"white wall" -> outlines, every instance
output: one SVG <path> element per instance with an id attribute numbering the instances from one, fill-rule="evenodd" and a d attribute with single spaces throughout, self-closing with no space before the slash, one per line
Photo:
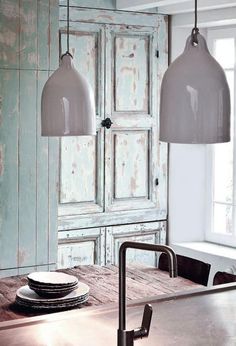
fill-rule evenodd
<path id="1" fill-rule="evenodd" d="M 203 243 L 204 239 L 206 210 L 206 196 L 205 194 L 207 181 L 206 172 L 206 158 L 207 145 L 195 145 L 170 144 L 169 173 L 169 243 L 178 254 L 198 259 L 211 264 L 211 268 L 208 285 L 211 285 L 214 276 L 217 271 L 224 271 L 233 268 L 235 272 L 236 264 L 236 255 L 235 250 L 231 248 L 227 249 L 224 247 L 207 243 Z M 171 34 L 171 59 L 172 61 L 183 51 L 186 39 L 191 29 L 173 27 Z M 201 33 L 206 37 L 206 30 L 201 29 Z"/>
<path id="2" fill-rule="evenodd" d="M 170 243 L 179 242 L 183 242 L 200 241 L 204 240 L 205 214 L 205 187 L 206 181 L 205 177 L 206 149 L 206 145 L 170 144 L 169 189 L 169 235 Z M 173 61 L 177 56 L 181 54 L 184 48 L 186 40 L 192 30 L 174 27 L 171 33 L 171 60 Z M 205 36 L 205 32 L 202 28 L 201 33 Z"/>

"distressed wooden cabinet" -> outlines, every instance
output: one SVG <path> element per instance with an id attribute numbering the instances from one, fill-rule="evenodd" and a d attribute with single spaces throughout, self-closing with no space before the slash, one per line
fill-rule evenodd
<path id="1" fill-rule="evenodd" d="M 158 142 L 158 115 L 160 82 L 167 65 L 167 26 L 166 17 L 157 14 L 131 13 L 75 7 L 71 8 L 70 23 L 70 45 L 76 68 L 88 78 L 94 90 L 96 102 L 97 126 L 97 136 L 62 138 L 60 145 L 59 231 L 59 268 L 84 263 L 116 263 L 119 244 L 126 239 L 150 242 L 165 242 L 165 222 L 155 222 L 166 219 L 166 198 L 167 150 L 166 145 Z M 62 5 L 60 15 L 60 42 L 61 52 L 65 51 L 66 41 L 65 28 L 66 10 Z M 156 264 L 155 255 L 141 255 L 145 263 Z M 109 117 L 113 123 L 110 129 L 103 127 L 101 121 Z M 130 260 L 141 260 L 139 252 L 131 255 Z"/>

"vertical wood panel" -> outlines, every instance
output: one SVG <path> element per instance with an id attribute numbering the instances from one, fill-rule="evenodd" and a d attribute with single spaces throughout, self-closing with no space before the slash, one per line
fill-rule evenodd
<path id="1" fill-rule="evenodd" d="M 19 17 L 20 5 L 19 7 L 20 0 L 15 1 L 10 0 L 0 1 L 0 67 L 11 68 L 19 68 L 19 40 L 20 24 Z"/>
<path id="2" fill-rule="evenodd" d="M 48 251 L 49 250 L 45 251 L 48 241 L 48 233 L 49 211 L 49 203 L 48 198 L 49 192 L 48 169 L 48 137 L 41 137 L 41 95 L 42 89 L 48 77 L 48 73 L 40 70 L 37 74 L 37 85 L 38 83 L 37 92 L 37 144 L 37 172 L 36 170 L 37 182 L 36 187 L 37 199 L 36 203 L 37 207 L 37 217 L 36 221 L 37 233 L 36 246 L 37 252 L 37 264 L 44 264 L 48 263 Z"/>
<path id="3" fill-rule="evenodd" d="M 53 268 L 53 263 L 57 263 L 58 235 L 57 226 L 58 204 L 58 180 L 59 174 L 58 170 L 59 150 L 59 138 L 49 138 L 49 151 L 48 155 L 49 159 L 48 175 L 49 187 L 48 202 L 49 208 L 48 231 L 48 241 L 47 245 L 48 257 L 48 261 L 50 268 Z M 47 48 L 49 52 L 49 69 L 54 70 L 58 68 L 59 62 L 59 5 L 58 0 L 48 0 L 50 7 L 50 27 L 48 35 L 48 44 Z"/>
<path id="4" fill-rule="evenodd" d="M 12 70 L 0 70 L 0 269 L 17 267 L 18 237 L 18 151 L 18 127 L 19 105 L 18 101 L 19 79 L 19 72 Z"/>
<path id="5" fill-rule="evenodd" d="M 37 95 L 36 86 L 36 71 L 26 71 L 20 70 L 20 97 L 19 146 L 19 266 L 29 266 L 36 262 L 36 99 Z"/>
<path id="6" fill-rule="evenodd" d="M 37 0 L 37 7 L 38 5 L 37 12 L 38 12 L 37 19 L 37 32 L 38 30 L 37 45 L 38 54 L 37 63 L 37 68 L 42 70 L 47 69 L 49 69 L 50 61 L 50 41 L 49 43 L 50 37 L 50 5 L 49 1 L 39 0 Z M 46 45 L 48 49 L 44 49 Z"/>
<path id="7" fill-rule="evenodd" d="M 57 225 L 58 139 L 49 139 L 41 137 L 40 114 L 41 92 L 43 86 L 48 77 L 49 69 L 58 67 L 58 0 L 2 0 L 0 3 L 0 275 L 9 275 L 14 272 L 23 273 L 41 268 L 54 268 L 57 256 Z M 7 67 L 10 70 L 1 70 Z"/>
<path id="8" fill-rule="evenodd" d="M 159 58 L 157 61 L 157 84 L 156 86 L 157 90 L 160 90 L 163 76 L 168 66 L 168 16 L 159 16 L 158 19 L 158 49 L 160 53 Z M 158 160 L 159 172 L 158 176 L 159 180 L 158 193 L 158 208 L 164 212 L 167 216 L 167 200 L 168 168 L 168 163 L 167 159 L 168 153 L 168 144 L 163 142 L 159 142 L 158 149 Z M 158 97 L 157 102 L 157 110 L 158 114 L 157 121 L 157 127 L 159 130 L 159 117 L 160 101 L 160 97 Z M 157 142 L 159 139 L 159 132 L 158 134 Z"/>
<path id="9" fill-rule="evenodd" d="M 50 65 L 49 66 L 50 70 L 54 70 L 58 68 L 59 62 L 59 5 L 58 0 L 46 0 L 49 2 L 50 6 L 50 28 L 48 34 L 48 44 L 47 48 L 49 52 L 50 61 Z"/>
<path id="10" fill-rule="evenodd" d="M 49 209 L 48 232 L 48 244 L 47 242 L 49 252 L 48 256 L 48 260 L 49 264 L 56 263 L 57 261 L 58 236 L 57 220 L 58 210 L 58 173 L 59 175 L 58 169 L 59 147 L 59 138 L 49 138 L 49 167 L 48 171 L 49 187 L 49 192 L 48 196 L 49 200 Z"/>
<path id="11" fill-rule="evenodd" d="M 36 69 L 38 61 L 37 40 L 37 1 L 20 0 L 20 68 L 28 69 L 26 68 Z"/>

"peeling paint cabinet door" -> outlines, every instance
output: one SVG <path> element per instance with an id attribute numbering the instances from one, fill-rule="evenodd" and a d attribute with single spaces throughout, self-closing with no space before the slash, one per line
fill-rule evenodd
<path id="1" fill-rule="evenodd" d="M 80 24 L 79 29 L 70 31 L 70 45 L 73 56 L 76 69 L 84 75 L 90 83 L 93 88 L 95 96 L 97 121 L 97 136 L 65 137 L 61 139 L 60 152 L 60 182 L 59 205 L 59 216 L 102 213 L 104 209 L 104 130 L 101 126 L 101 122 L 104 114 L 104 30 L 100 25 L 92 24 Z M 62 30 L 60 35 L 61 49 L 62 53 L 66 51 L 66 32 Z"/>
<path id="2" fill-rule="evenodd" d="M 152 28 L 133 29 L 122 26 L 112 26 L 107 30 L 108 44 L 106 55 L 107 66 L 106 83 L 106 116 L 110 117 L 113 123 L 111 128 L 105 130 L 105 196 L 106 200 L 105 207 L 107 212 L 134 210 L 138 213 L 145 209 L 158 208 L 156 179 L 158 178 L 158 170 L 157 105 L 157 90 L 156 86 L 157 66 L 155 53 L 157 38 L 157 31 Z"/>
<path id="3" fill-rule="evenodd" d="M 59 239 L 58 262 L 61 268 L 67 268 L 75 266 L 79 264 L 82 265 L 96 264 L 103 265 L 105 264 L 105 227 L 95 228 L 90 229 L 72 230 L 61 232 L 59 232 Z"/>
<path id="4" fill-rule="evenodd" d="M 96 264 L 117 263 L 118 246 L 126 239 L 155 243 L 165 243 L 165 223 L 159 220 L 166 220 L 166 175 L 167 149 L 165 144 L 160 144 L 158 140 L 158 111 L 160 82 L 167 63 L 167 55 L 163 44 L 159 46 L 158 41 L 167 39 L 166 24 L 161 16 L 156 15 L 160 22 L 156 26 L 120 25 L 96 23 L 84 23 L 71 21 L 70 44 L 76 67 L 90 82 L 95 93 L 97 120 L 97 137 L 74 137 L 61 139 L 60 152 L 59 226 L 59 268 L 79 264 Z M 156 255 L 137 252 L 130 256 L 130 261 L 141 261 L 147 264 L 157 265 Z M 65 51 L 66 38 L 65 31 L 61 28 L 60 38 L 61 52 Z M 101 125 L 103 120 L 107 118 L 113 122 L 109 129 Z M 157 48 L 160 52 L 160 58 L 157 57 Z"/>
<path id="5" fill-rule="evenodd" d="M 106 263 L 118 265 L 119 261 L 119 249 L 121 244 L 125 241 L 132 241 L 143 242 L 153 244 L 165 244 L 166 226 L 166 222 L 153 222 L 151 223 L 136 224 L 108 227 L 106 230 Z M 157 266 L 158 262 L 159 254 L 154 252 L 145 251 L 133 249 L 129 249 L 126 254 L 127 262 L 132 263 L 139 263 L 153 266 Z"/>

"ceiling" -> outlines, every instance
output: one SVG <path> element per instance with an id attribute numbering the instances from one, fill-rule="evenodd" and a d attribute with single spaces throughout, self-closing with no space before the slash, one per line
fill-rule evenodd
<path id="1" fill-rule="evenodd" d="M 136 11 L 140 11 L 157 8 L 158 13 L 173 15 L 172 22 L 172 26 L 177 27 L 192 27 L 194 19 L 194 0 L 159 0 L 155 1 L 147 0 L 116 0 L 116 6 L 118 10 Z M 213 27 L 231 25 L 236 25 L 236 0 L 198 0 L 198 27 Z"/>
<path id="2" fill-rule="evenodd" d="M 188 13 L 193 11 L 194 7 L 194 0 L 161 0 L 157 1 L 145 0 L 116 0 L 117 9 L 128 10 L 132 10 L 139 11 L 148 9 L 153 8 L 158 8 L 158 12 L 166 14 L 173 14 Z M 232 8 L 232 7 L 236 8 L 236 0 L 198 0 L 198 11 L 205 11 L 219 9 Z"/>

